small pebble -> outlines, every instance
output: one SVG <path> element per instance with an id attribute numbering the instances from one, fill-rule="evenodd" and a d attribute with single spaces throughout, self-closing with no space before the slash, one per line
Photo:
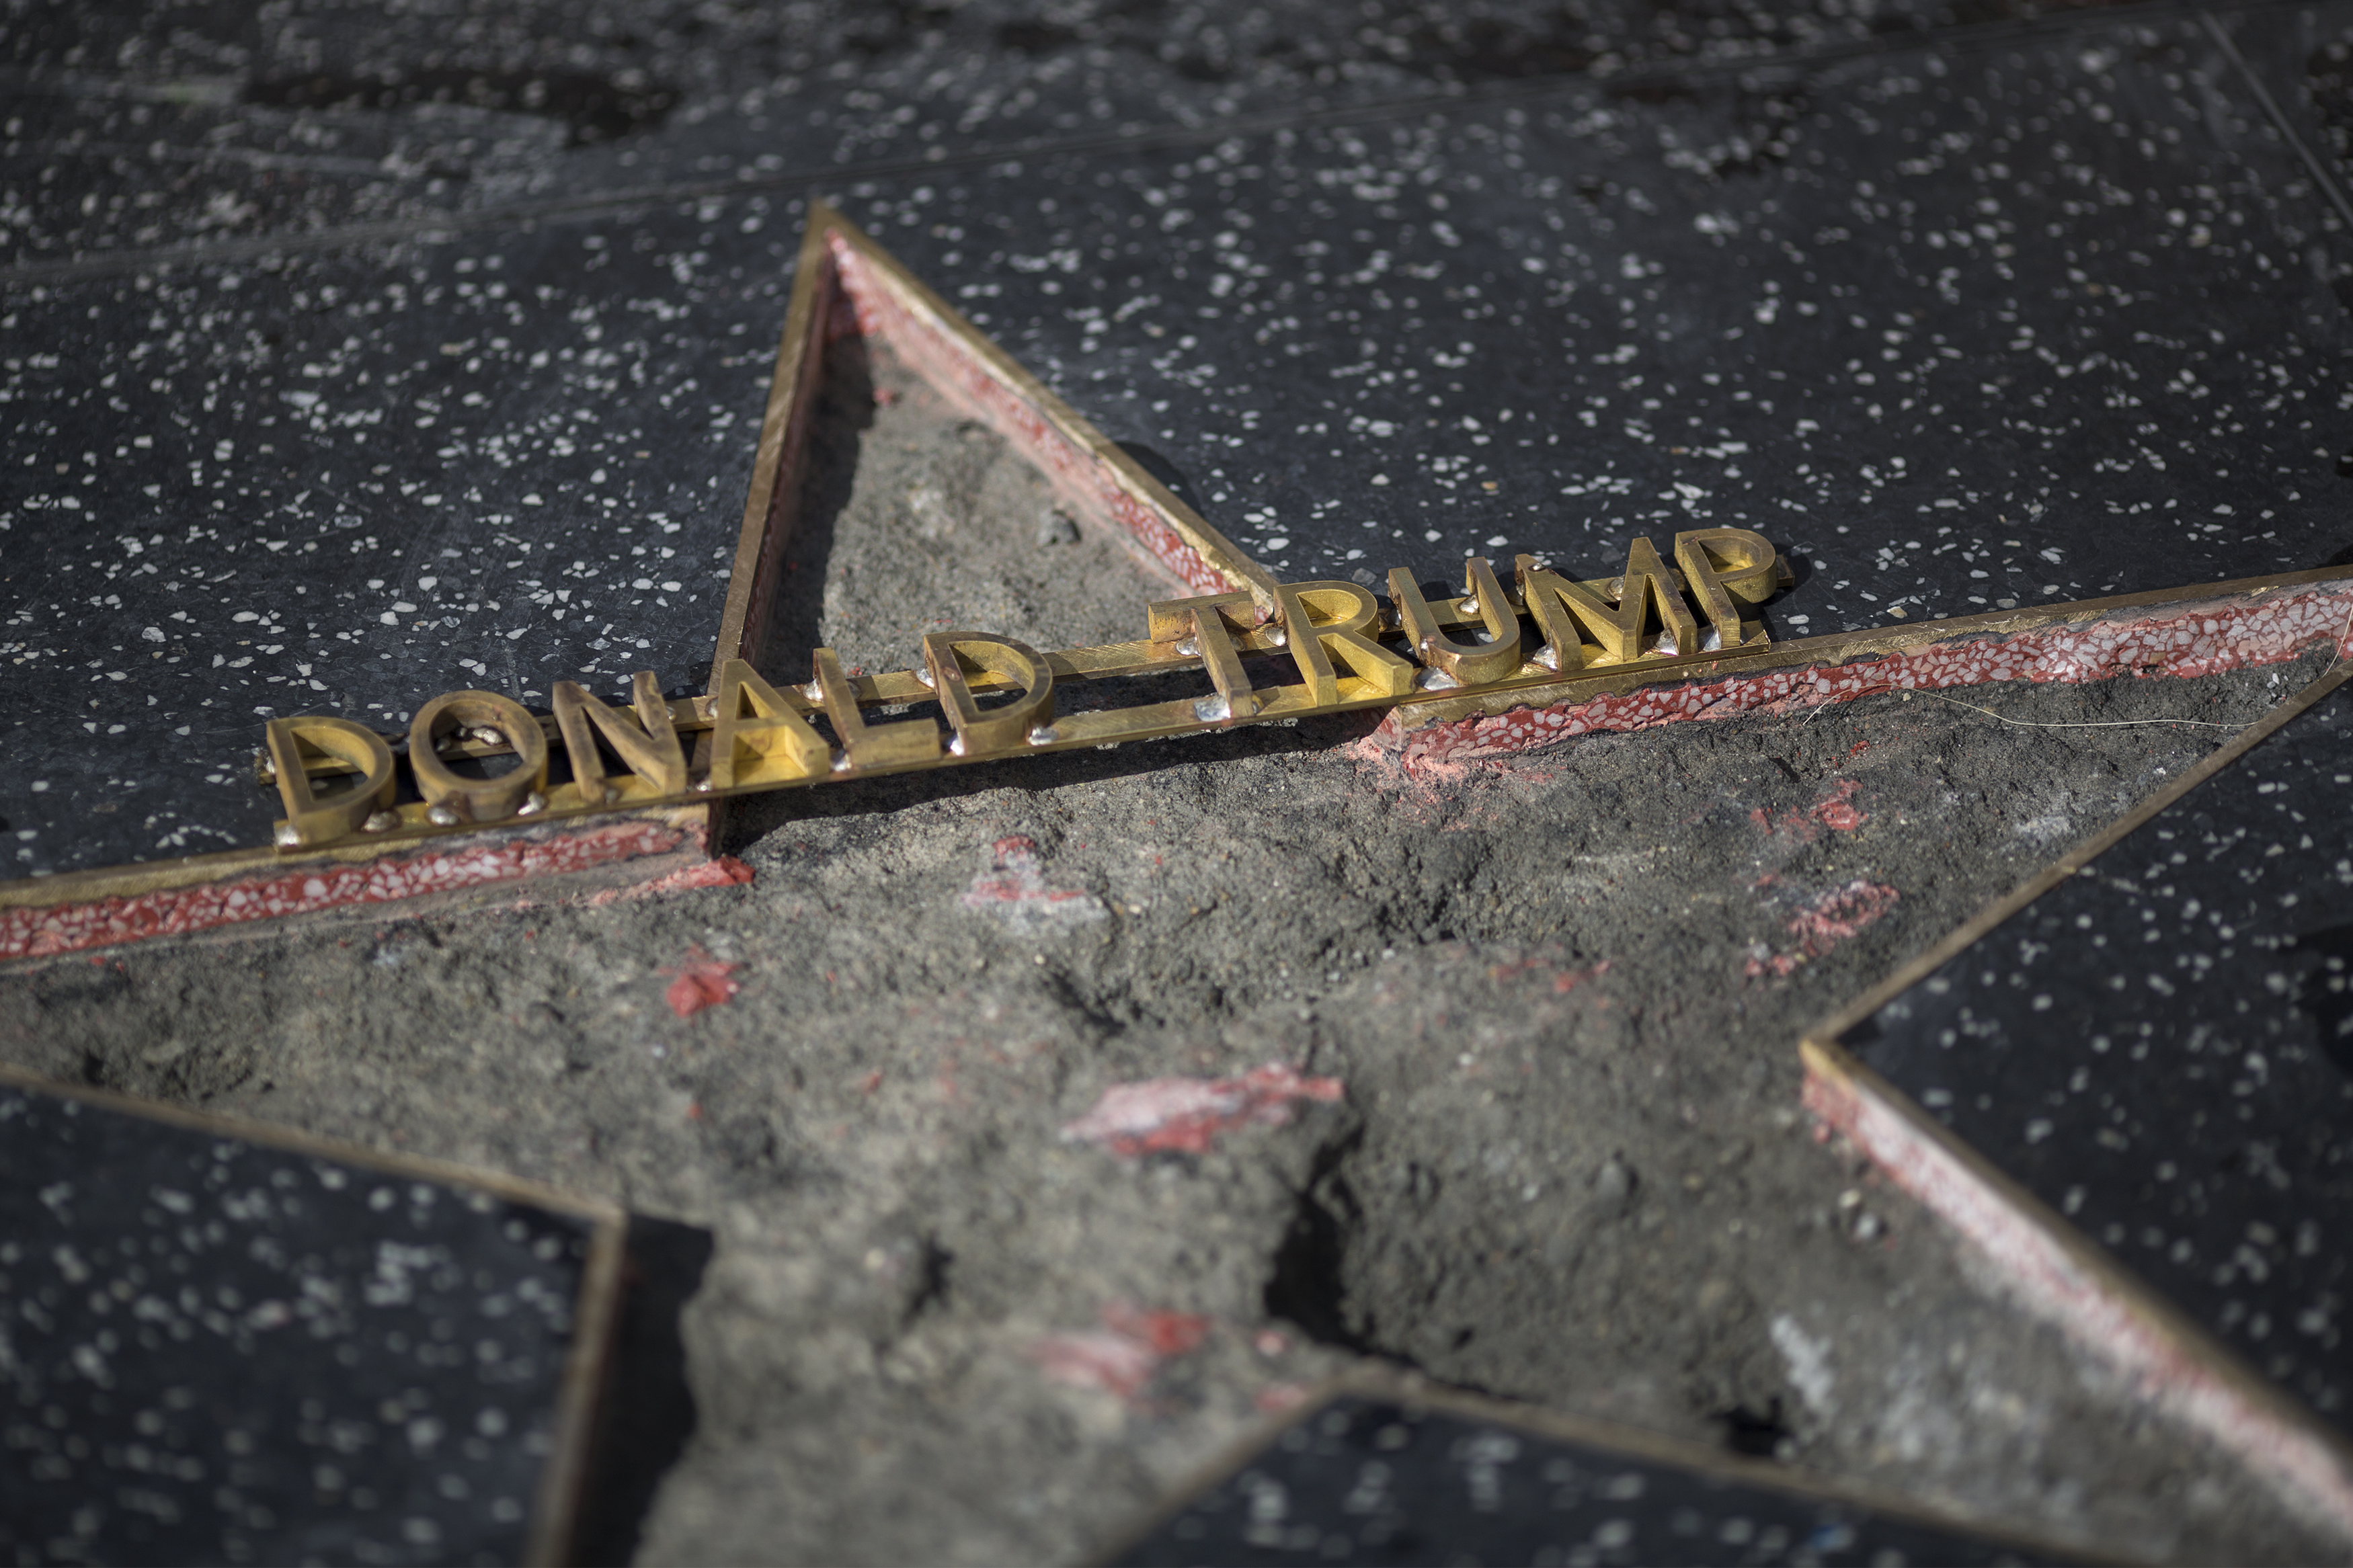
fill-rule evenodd
<path id="1" fill-rule="evenodd" d="M 1627 1165 L 1614 1156 L 1604 1162 L 1597 1173 L 1593 1184 L 1596 1196 L 1607 1204 L 1621 1204 L 1630 1195 L 1634 1184 L 1634 1176 Z"/>

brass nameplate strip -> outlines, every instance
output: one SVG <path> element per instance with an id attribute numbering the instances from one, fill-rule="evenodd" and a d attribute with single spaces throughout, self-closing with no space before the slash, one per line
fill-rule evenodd
<path id="1" fill-rule="evenodd" d="M 1563 677 L 1766 648 L 1770 639 L 1742 609 L 1763 602 L 1789 578 L 1773 545 L 1748 530 L 1708 529 L 1676 535 L 1672 567 L 1647 539 L 1636 539 L 1619 578 L 1576 582 L 1524 555 L 1507 589 L 1483 557 L 1465 561 L 1465 595 L 1430 602 L 1402 568 L 1389 574 L 1388 605 L 1355 581 L 1275 584 L 1270 617 L 1245 591 L 1152 604 L 1145 640 L 1045 653 L 998 634 L 956 631 L 924 635 L 921 667 L 871 676 L 845 672 L 832 649 L 816 649 L 807 682 L 775 687 L 741 659 L 723 660 L 706 696 L 666 701 L 651 672 L 638 674 L 628 703 L 611 706 L 568 681 L 556 683 L 547 717 L 487 690 L 444 693 L 417 711 L 405 744 L 343 719 L 299 717 L 271 721 L 257 771 L 278 788 L 287 812 L 275 835 L 282 852 L 423 836 L 503 823 L 687 804 L 723 796 L 1193 733 L 1250 723 L 1559 683 Z M 1082 683 L 1199 670 L 1211 689 L 1196 696 L 1069 712 L 1060 698 Z M 494 774 L 475 764 L 503 756 L 514 764 Z M 559 754 L 572 776 L 552 778 Z"/>

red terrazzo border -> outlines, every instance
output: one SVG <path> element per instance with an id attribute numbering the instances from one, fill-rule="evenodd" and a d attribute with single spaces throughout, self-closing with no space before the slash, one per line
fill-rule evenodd
<path id="1" fill-rule="evenodd" d="M 1631 731 L 1681 721 L 1789 711 L 1894 691 L 1949 689 L 2012 680 L 2077 683 L 2131 676 L 2195 677 L 2284 661 L 2326 637 L 2353 658 L 2353 584 L 2333 584 L 2226 602 L 2211 601 L 2146 616 L 2036 627 L 2000 637 L 1929 645 L 1833 667 L 1806 666 L 1659 686 L 1407 729 L 1394 710 L 1375 732 L 1375 742 L 1408 765 L 1463 762 L 1523 752 L 1590 731 Z"/>
<path id="2" fill-rule="evenodd" d="M 635 820 L 549 836 L 466 843 L 360 862 L 298 867 L 155 892 L 47 907 L 0 909 L 0 959 L 46 956 L 344 906 L 390 901 L 506 881 L 575 872 L 622 860 L 700 847 L 702 836 L 693 829 Z"/>

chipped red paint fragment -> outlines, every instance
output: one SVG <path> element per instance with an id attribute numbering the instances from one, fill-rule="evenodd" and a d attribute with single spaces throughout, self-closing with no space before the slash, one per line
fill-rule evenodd
<path id="1" fill-rule="evenodd" d="M 1101 1310 L 1102 1329 L 1044 1336 L 1030 1346 L 1028 1354 L 1050 1378 L 1075 1386 L 1098 1389 L 1124 1399 L 1132 1398 L 1147 1385 L 1162 1361 L 1191 1352 L 1205 1341 L 1211 1322 L 1204 1316 L 1163 1310 L 1140 1310 L 1115 1300 Z"/>
<path id="2" fill-rule="evenodd" d="M 2128 1378 L 2145 1398 L 2246 1458 L 2253 1474 L 2272 1477 L 2300 1510 L 2340 1532 L 2353 1534 L 2353 1477 L 2327 1442 L 2228 1381 L 2165 1325 L 2120 1294 L 2063 1246 L 2048 1224 L 2010 1197 L 1941 1139 L 1901 1112 L 1873 1089 L 1829 1072 L 1810 1054 L 1802 1101 L 1824 1127 L 1842 1135 L 1873 1160 L 1894 1183 L 1955 1226 L 1990 1260 L 2003 1283 L 2022 1304 Z"/>
<path id="3" fill-rule="evenodd" d="M 1030 1346 L 1029 1355 L 1050 1379 L 1075 1386 L 1096 1388 L 1124 1399 L 1137 1394 L 1149 1381 L 1158 1362 L 1148 1347 L 1123 1335 L 1107 1331 L 1090 1331 L 1046 1336 Z"/>
<path id="4" fill-rule="evenodd" d="M 1799 940 L 1796 949 L 1774 954 L 1758 953 L 1748 960 L 1745 973 L 1753 979 L 1768 973 L 1786 977 L 1806 960 L 1820 957 L 1885 915 L 1901 898 L 1896 888 L 1859 879 L 1819 896 L 1788 920 L 1787 930 Z"/>
<path id="5" fill-rule="evenodd" d="M 2353 589 L 2329 582 L 2308 588 L 2186 606 L 2156 615 L 2032 628 L 2000 637 L 1980 637 L 1826 666 L 1773 670 L 1705 680 L 1672 681 L 1630 691 L 1408 729 L 1394 710 L 1375 732 L 1374 741 L 1409 768 L 1505 755 L 1589 732 L 1638 731 L 1682 721 L 1796 711 L 1889 692 L 1960 688 L 2013 680 L 2079 683 L 2131 676 L 2195 677 L 2285 661 L 2325 638 L 2353 658 Z"/>
<path id="6" fill-rule="evenodd" d="M 1103 1307 L 1101 1317 L 1106 1328 L 1146 1345 L 1155 1356 L 1164 1358 L 1187 1353 L 1198 1347 L 1207 1336 L 1210 1321 L 1206 1316 L 1165 1310 L 1140 1310 L 1116 1300 Z"/>
<path id="7" fill-rule="evenodd" d="M 1858 879 L 1820 897 L 1788 921 L 1788 930 L 1801 940 L 1808 952 L 1818 956 L 1838 942 L 1849 939 L 1886 913 L 1899 900 L 1899 890 L 1890 886 Z"/>
<path id="8" fill-rule="evenodd" d="M 1087 1114 L 1062 1128 L 1064 1141 L 1093 1142 L 1126 1158 L 1155 1152 L 1206 1152 L 1226 1131 L 1247 1125 L 1276 1127 L 1290 1122 L 1296 1101 L 1338 1102 L 1344 1090 L 1338 1079 L 1305 1077 L 1289 1066 L 1277 1064 L 1256 1068 L 1238 1077 L 1213 1079 L 1168 1077 L 1115 1085 L 1106 1089 Z"/>
<path id="9" fill-rule="evenodd" d="M 964 342 L 903 308 L 894 294 L 873 276 L 865 258 L 836 235 L 829 238 L 840 281 L 861 333 L 883 341 L 944 390 L 977 406 L 995 426 L 1057 481 L 1094 501 L 1129 531 L 1149 555 L 1194 589 L 1204 594 L 1229 591 L 1232 585 L 1162 519 L 1118 485 L 1094 456 L 1071 441 L 1037 408 L 1015 395 Z"/>
<path id="10" fill-rule="evenodd" d="M 1024 835 L 1002 837 L 991 843 L 992 870 L 976 877 L 961 900 L 968 907 L 979 908 L 993 903 L 1015 903 L 1037 900 L 1055 902 L 1088 897 L 1083 892 L 1071 889 L 1050 889 L 1044 888 L 1036 842 Z"/>
<path id="11" fill-rule="evenodd" d="M 1018 930 L 1030 930 L 1103 918 L 1102 903 L 1083 889 L 1048 887 L 1036 842 L 1026 836 L 1013 835 L 996 840 L 991 846 L 991 868 L 976 876 L 959 901 L 967 909 L 996 914 Z"/>
<path id="12" fill-rule="evenodd" d="M 1844 779 L 1838 782 L 1834 797 L 1817 804 L 1811 814 L 1813 819 L 1836 831 L 1852 833 L 1867 818 L 1850 803 L 1858 787 L 1857 780 Z"/>
<path id="13" fill-rule="evenodd" d="M 1265 1385 L 1253 1395 L 1253 1404 L 1256 1409 L 1264 1415 L 1278 1415 L 1297 1407 L 1310 1397 L 1313 1391 L 1303 1384 L 1282 1382 Z"/>
<path id="14" fill-rule="evenodd" d="M 665 992 L 665 999 L 676 1016 L 685 1019 L 704 1009 L 724 1004 L 739 993 L 742 984 L 732 977 L 740 964 L 717 961 L 698 946 L 680 965 L 659 971 L 676 977 Z"/>
<path id="15" fill-rule="evenodd" d="M 747 885 L 755 879 L 754 868 L 734 856 L 720 856 L 631 887 L 603 889 L 582 901 L 591 907 L 603 907 L 608 904 L 677 892 L 721 887 Z"/>
<path id="16" fill-rule="evenodd" d="M 610 863 L 700 846 L 700 833 L 659 823 L 628 822 L 539 837 L 470 842 L 365 861 L 266 871 L 213 883 L 47 908 L 0 908 L 0 959 L 48 955 L 346 906 L 391 901 L 512 880 L 582 871 Z"/>
<path id="17" fill-rule="evenodd" d="M 1555 994 L 1566 994 L 1589 981 L 1599 978 L 1610 971 L 1614 960 L 1603 960 L 1587 968 L 1568 970 L 1553 970 L 1550 964 L 1541 958 L 1530 958 L 1513 963 L 1500 963 L 1490 967 L 1489 979 L 1499 984 L 1526 974 L 1549 972 L 1552 977 L 1552 988 Z"/>
<path id="18" fill-rule="evenodd" d="M 1852 832 L 1869 818 L 1851 804 L 1860 786 L 1858 780 L 1837 779 L 1830 794 L 1808 806 L 1790 808 L 1776 819 L 1767 807 L 1759 806 L 1750 813 L 1750 820 L 1761 829 L 1788 835 L 1806 844 L 1818 839 L 1820 827 L 1826 826 L 1841 832 Z"/>

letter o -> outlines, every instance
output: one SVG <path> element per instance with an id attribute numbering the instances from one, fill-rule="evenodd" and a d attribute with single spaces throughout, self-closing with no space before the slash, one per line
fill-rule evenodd
<path id="1" fill-rule="evenodd" d="M 417 713 L 409 732 L 410 768 L 427 805 L 447 808 L 464 821 L 489 822 L 513 816 L 528 796 L 545 789 L 549 767 L 547 740 L 537 720 L 520 704 L 504 696 L 481 690 L 464 690 L 438 696 Z M 438 742 L 453 730 L 482 728 L 496 729 L 506 740 L 519 760 L 517 767 L 491 779 L 468 779 L 454 773 L 438 754 Z"/>

